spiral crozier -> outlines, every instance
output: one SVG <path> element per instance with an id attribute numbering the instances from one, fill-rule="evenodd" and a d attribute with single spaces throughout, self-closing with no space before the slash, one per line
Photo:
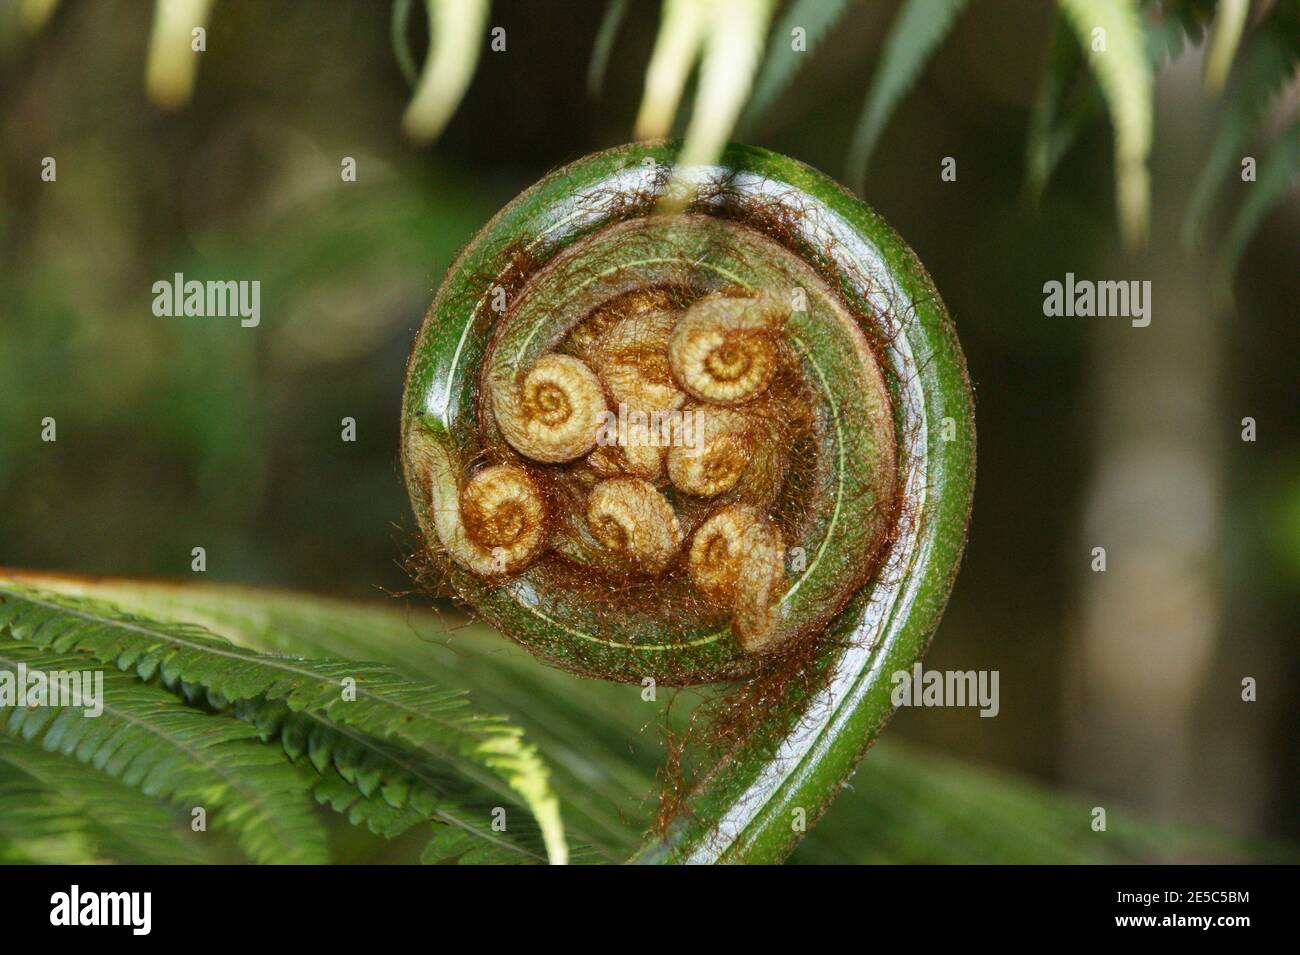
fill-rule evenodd
<path id="1" fill-rule="evenodd" d="M 787 820 L 770 815 L 795 798 L 809 815 L 819 811 L 890 712 L 888 673 L 918 659 L 942 610 L 963 545 L 973 483 L 973 419 L 964 362 L 938 295 L 908 248 L 869 210 L 819 173 L 770 152 L 733 146 L 717 167 L 675 171 L 696 187 L 695 200 L 679 211 L 664 211 L 675 148 L 661 144 L 624 147 L 589 157 L 554 173 L 506 207 L 454 262 L 423 324 L 408 370 L 403 426 L 405 474 L 428 548 L 450 590 L 496 628 L 555 666 L 616 681 L 676 685 L 730 681 L 797 666 L 803 678 L 776 684 L 773 711 L 697 790 L 693 808 L 642 853 L 643 859 L 713 861 L 756 839 L 770 839 L 774 858 L 793 844 Z"/>

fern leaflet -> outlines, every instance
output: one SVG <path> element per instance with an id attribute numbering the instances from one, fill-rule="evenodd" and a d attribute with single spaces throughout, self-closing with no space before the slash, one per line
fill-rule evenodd
<path id="1" fill-rule="evenodd" d="M 58 705 L 55 699 L 42 706 L 4 706 L 0 712 L 9 735 L 72 758 L 159 799 L 168 800 L 188 811 L 202 807 L 214 827 L 230 827 L 249 858 L 263 862 L 313 863 L 326 861 L 324 829 L 310 810 L 306 777 L 280 754 L 260 744 L 255 729 L 229 717 L 202 713 L 173 698 L 166 690 L 142 682 L 123 672 L 103 671 L 103 712 L 94 718 L 80 706 Z M 17 674 L 21 665 L 33 671 L 84 671 L 87 660 L 13 642 L 0 646 L 0 668 Z"/>
<path id="2" fill-rule="evenodd" d="M 535 748 L 523 740 L 521 731 L 501 718 L 472 711 L 464 691 L 443 689 L 409 681 L 391 668 L 375 664 L 265 656 L 236 646 L 202 628 L 188 624 L 164 624 L 127 615 L 117 608 L 29 589 L 18 583 L 0 583 L 0 630 L 8 630 L 14 638 L 65 652 L 82 649 L 103 661 L 134 669 L 143 680 L 158 674 L 167 682 L 183 681 L 203 685 L 222 702 L 267 698 L 380 738 L 400 740 L 425 756 L 448 763 L 459 773 L 526 806 L 537 818 L 551 862 L 564 862 L 567 855 L 557 800 L 550 788 L 547 770 Z"/>

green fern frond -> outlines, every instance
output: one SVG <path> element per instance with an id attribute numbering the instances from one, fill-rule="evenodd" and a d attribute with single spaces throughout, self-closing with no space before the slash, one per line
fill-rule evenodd
<path id="1" fill-rule="evenodd" d="M 198 847 L 181 840 L 176 819 L 164 805 L 142 798 L 137 790 L 76 761 L 0 735 L 0 838 L 45 861 L 79 863 L 105 857 L 119 861 L 167 864 L 194 862 Z M 69 844 L 72 850 L 66 855 L 58 851 Z M 52 843 L 57 854 L 48 854 Z"/>
<path id="2" fill-rule="evenodd" d="M 1105 100 L 1094 77 L 1086 71 L 1083 47 L 1070 24 L 1058 9 L 1026 141 L 1026 194 L 1032 202 L 1038 202 L 1058 164 L 1069 149 L 1104 111 Z M 1168 4 L 1164 17 L 1145 21 L 1147 57 L 1153 71 L 1177 58 L 1190 42 L 1197 42 L 1205 31 L 1204 13 L 1198 0 Z"/>
<path id="3" fill-rule="evenodd" d="M 533 657 L 482 626 L 467 627 L 461 615 L 404 609 L 391 603 L 366 604 L 240 586 L 213 584 L 179 587 L 141 581 L 80 579 L 25 573 L 11 580 L 71 596 L 110 602 L 134 613 L 161 621 L 195 621 L 239 645 L 259 652 L 345 659 L 367 658 L 393 667 L 415 679 L 470 688 L 480 706 L 513 714 L 547 756 L 553 788 L 562 796 L 566 828 L 613 859 L 624 858 L 638 843 L 638 830 L 651 824 L 647 796 L 655 790 L 655 770 L 664 756 L 651 712 L 640 700 L 638 689 L 584 679 L 578 688 L 575 677 L 553 668 L 538 666 Z M 625 714 L 629 692 L 644 716 L 633 731 L 625 720 L 591 720 L 592 711 Z"/>
<path id="4" fill-rule="evenodd" d="M 511 711 L 547 755 L 571 831 L 601 847 L 605 858 L 622 858 L 637 844 L 639 832 L 652 825 L 656 769 L 663 761 L 660 727 L 664 708 L 642 700 L 641 688 L 591 681 L 542 665 L 482 625 L 467 625 L 461 616 L 404 607 L 394 601 L 366 604 L 230 585 L 170 585 L 136 581 L 92 581 L 24 574 L 27 585 L 114 602 L 153 618 L 200 621 L 242 645 L 269 652 L 346 658 L 366 654 L 423 680 L 471 687 L 479 704 Z M 846 862 L 1075 862 L 1098 861 L 1149 862 L 1167 858 L 1221 861 L 1294 860 L 1296 849 L 1168 828 L 1115 811 L 1111 819 L 1112 838 L 1102 848 L 1088 826 L 1090 801 L 1054 792 L 990 767 L 975 767 L 889 738 L 879 742 L 844 794 L 811 832 L 791 861 Z M 671 705 L 674 727 L 683 726 L 697 699 L 685 693 Z M 571 861 L 582 861 L 583 853 L 574 849 Z"/>
<path id="5" fill-rule="evenodd" d="M 1132 0 L 1060 0 L 1061 9 L 1084 49 L 1104 95 L 1114 130 L 1115 175 L 1121 237 L 1131 249 L 1145 244 L 1148 227 L 1150 194 L 1149 174 L 1146 164 L 1152 141 L 1153 109 L 1153 81 L 1146 40 L 1136 3 Z"/>
<path id="6" fill-rule="evenodd" d="M 1230 281 L 1239 260 L 1251 238 L 1270 212 L 1292 192 L 1300 175 L 1300 121 L 1292 123 L 1278 138 L 1258 164 L 1258 176 L 1238 208 L 1228 229 L 1223 245 L 1218 295 L 1226 299 Z"/>
<path id="7" fill-rule="evenodd" d="M 565 827 L 586 843 L 597 847 L 613 859 L 624 858 L 638 843 L 638 830 L 651 824 L 648 798 L 655 790 L 655 770 L 664 757 L 653 709 L 640 701 L 640 689 L 582 679 L 538 664 L 530 655 L 482 626 L 467 626 L 460 614 L 437 615 L 426 610 L 405 610 L 391 603 L 367 604 L 229 585 L 168 586 L 141 581 L 81 581 L 71 578 L 23 575 L 30 586 L 110 602 L 153 619 L 198 622 L 235 643 L 259 652 L 380 661 L 420 680 L 470 688 L 479 706 L 512 714 L 547 756 L 553 787 L 563 799 Z M 642 720 L 591 720 L 591 712 L 627 714 L 629 696 Z M 685 700 L 674 705 L 681 712 L 687 705 Z"/>
<path id="8" fill-rule="evenodd" d="M 812 53 L 848 8 L 850 0 L 794 0 L 774 26 L 754 89 L 740 124 L 742 130 L 752 129 L 771 106 L 787 89 L 803 64 L 803 57 Z M 792 46 L 793 31 L 797 28 L 804 29 L 805 50 L 797 51 Z"/>
<path id="9" fill-rule="evenodd" d="M 264 656 L 231 644 L 201 627 L 187 624 L 163 624 L 127 615 L 116 608 L 5 583 L 0 586 L 0 631 L 8 630 L 14 638 L 65 652 L 85 649 L 101 660 L 134 669 L 144 680 L 160 673 L 165 680 L 201 684 L 223 700 L 232 702 L 264 697 L 378 737 L 401 740 L 424 755 L 453 765 L 459 773 L 526 806 L 538 820 L 551 862 L 564 862 L 567 854 L 557 799 L 549 786 L 547 770 L 535 748 L 523 740 L 522 732 L 502 719 L 470 710 L 465 692 L 414 683 L 388 667 L 372 664 Z"/>
<path id="10" fill-rule="evenodd" d="M 282 755 L 260 744 L 256 730 L 238 720 L 195 711 L 164 690 L 119 672 L 104 670 L 102 714 L 92 718 L 80 705 L 0 706 L 5 730 L 14 737 L 75 759 L 157 799 L 170 801 L 188 811 L 203 806 L 214 828 L 228 827 L 236 833 L 241 847 L 255 861 L 303 863 L 326 861 L 324 829 L 309 809 L 307 777 L 292 767 Z M 0 646 L 0 668 L 17 674 L 20 663 L 30 670 L 75 672 L 85 670 L 88 660 L 10 641 Z"/>
<path id="11" fill-rule="evenodd" d="M 1222 118 L 1212 140 L 1209 154 L 1194 187 L 1183 224 L 1183 242 L 1191 248 L 1202 242 L 1211 210 L 1223 184 L 1246 152 L 1276 94 L 1295 75 L 1300 57 L 1300 4 L 1276 4 L 1255 31 L 1241 55 L 1224 100 Z"/>
<path id="12" fill-rule="evenodd" d="M 326 767 L 313 786 L 313 794 L 318 802 L 346 818 L 351 825 L 367 828 L 371 832 L 386 839 L 397 838 L 426 819 L 409 803 L 399 807 L 391 805 L 377 795 L 363 795 L 355 784 L 345 779 L 331 767 Z"/>
<path id="13" fill-rule="evenodd" d="M 911 87 L 930 56 L 948 33 L 965 4 L 965 0 L 906 0 L 890 30 L 867 98 L 857 123 L 850 148 L 847 166 L 849 183 L 860 193 L 863 189 L 868 163 L 880 134 L 897 104 Z"/>
<path id="14" fill-rule="evenodd" d="M 506 810 L 491 793 L 447 772 L 446 768 L 346 726 L 331 725 L 309 712 L 294 712 L 278 701 L 250 701 L 235 705 L 234 714 L 258 727 L 265 739 L 277 738 L 292 761 L 309 764 L 317 775 L 312 789 L 318 801 L 346 815 L 354 825 L 364 824 L 373 832 L 391 839 L 426 819 L 435 825 L 435 837 L 444 828 L 452 829 L 484 844 L 479 855 L 495 862 L 545 863 L 547 856 L 541 835 L 532 817 L 506 819 L 506 828 L 500 832 L 492 828 L 494 810 Z"/>
<path id="15" fill-rule="evenodd" d="M 598 98 L 601 94 L 609 58 L 620 27 L 626 14 L 630 0 L 609 0 L 595 39 L 587 76 L 587 85 L 588 95 L 593 99 Z"/>
<path id="16" fill-rule="evenodd" d="M 1026 193 L 1034 203 L 1039 201 L 1054 170 L 1070 147 L 1101 113 L 1104 103 L 1099 88 L 1093 82 L 1079 82 L 1084 61 L 1080 45 L 1072 30 L 1058 12 L 1026 140 Z"/>

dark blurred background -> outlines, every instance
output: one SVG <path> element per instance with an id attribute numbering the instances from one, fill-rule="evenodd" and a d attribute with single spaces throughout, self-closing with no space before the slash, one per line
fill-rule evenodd
<path id="1" fill-rule="evenodd" d="M 414 526 L 398 475 L 398 409 L 405 359 L 422 314 L 452 256 L 499 207 L 554 166 L 629 139 L 659 15 L 657 3 L 632 3 L 599 100 L 586 94 L 586 68 L 604 3 L 495 3 L 489 23 L 507 30 L 507 52 L 485 52 L 464 102 L 436 145 L 416 150 L 401 139 L 400 118 L 411 91 L 394 58 L 388 3 L 218 1 L 213 9 L 192 103 L 171 114 L 149 106 L 143 90 L 153 4 L 66 0 L 34 37 L 7 26 L 0 49 L 0 564 L 116 576 L 192 579 L 191 548 L 206 548 L 208 578 L 375 600 L 410 583 L 401 566 Z M 1234 303 L 1219 304 L 1212 287 L 1213 251 L 1189 253 L 1176 240 L 1183 207 L 1213 131 L 1215 108 L 1199 86 L 1199 51 L 1188 52 L 1158 78 L 1151 245 L 1130 256 L 1117 243 L 1109 129 L 1102 122 L 1066 158 L 1037 210 L 1023 200 L 1025 131 L 1052 23 L 1046 2 L 974 3 L 887 129 L 871 167 L 865 196 L 920 254 L 955 317 L 977 392 L 979 479 L 967 558 L 927 667 L 1000 670 L 1001 715 L 982 720 L 973 709 L 904 710 L 892 731 L 965 758 L 1137 808 L 1161 820 L 1297 837 L 1297 582 L 1300 577 L 1300 443 L 1296 423 L 1296 324 L 1300 293 L 1300 210 L 1293 198 L 1257 232 L 1237 271 Z M 750 139 L 838 175 L 894 3 L 856 5 Z M 1123 319 L 1044 318 L 1042 284 L 1070 271 L 1080 278 L 1151 280 L 1154 320 L 1143 330 Z M 261 280 L 261 321 L 154 317 L 152 284 L 178 272 L 189 278 Z M 941 157 L 957 158 L 958 181 L 940 182 Z M 1243 678 L 1258 681 L 1258 703 L 1241 702 Z M 357 182 L 341 181 L 342 158 L 356 158 Z M 1106 573 L 1092 572 L 1093 547 L 1106 548 Z M 1258 441 L 1240 440 L 1245 416 L 1257 421 Z M 57 181 L 40 179 L 44 157 L 57 159 Z M 356 442 L 341 440 L 342 418 L 356 419 Z M 57 442 L 41 441 L 44 418 L 56 419 Z M 410 34 L 419 54 L 425 40 L 417 17 Z"/>

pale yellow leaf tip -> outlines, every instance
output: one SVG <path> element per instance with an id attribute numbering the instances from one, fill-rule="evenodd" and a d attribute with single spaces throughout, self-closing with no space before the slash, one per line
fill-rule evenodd
<path id="1" fill-rule="evenodd" d="M 188 103 L 192 95 L 200 53 L 193 49 L 195 29 L 201 29 L 205 31 L 213 0 L 158 0 L 148 54 L 146 73 L 146 93 L 152 104 L 163 109 L 176 109 Z"/>
<path id="2" fill-rule="evenodd" d="M 430 37 L 430 45 L 414 95 L 403 116 L 402 129 L 413 142 L 424 144 L 436 139 L 454 113 L 471 81 L 480 55 L 489 13 L 489 0 L 426 0 Z"/>
<path id="3" fill-rule="evenodd" d="M 1242 35 L 1249 8 L 1249 0 L 1220 0 L 1215 12 L 1204 63 L 1204 84 L 1208 91 L 1217 93 L 1223 88 Z"/>
<path id="4" fill-rule="evenodd" d="M 52 14 L 58 5 L 58 0 L 21 0 L 19 11 L 22 28 L 29 34 L 34 34 L 39 31 Z"/>
<path id="5" fill-rule="evenodd" d="M 686 80 L 697 56 L 703 50 L 698 89 L 674 177 L 659 206 L 661 212 L 676 212 L 688 204 L 694 193 L 690 168 L 716 162 L 730 137 L 753 84 L 773 6 L 772 0 L 668 0 L 664 9 L 664 20 L 647 73 L 646 90 L 635 132 L 638 139 L 664 137 L 670 132 Z"/>
<path id="6" fill-rule="evenodd" d="M 717 0 L 665 0 L 661 25 L 647 71 L 644 95 L 633 133 L 636 139 L 655 139 L 667 136 L 678 108 L 684 87 L 713 18 Z"/>

